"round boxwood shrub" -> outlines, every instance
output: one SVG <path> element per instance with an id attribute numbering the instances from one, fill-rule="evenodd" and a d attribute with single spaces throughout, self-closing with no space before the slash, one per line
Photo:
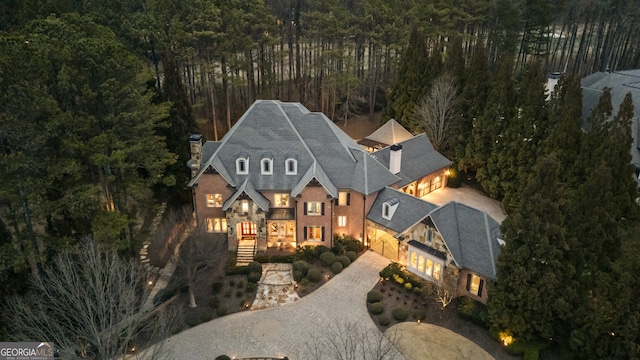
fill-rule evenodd
<path id="1" fill-rule="evenodd" d="M 393 309 L 392 314 L 395 320 L 396 319 L 398 321 L 402 321 L 400 322 L 407 320 L 407 319 L 409 315 L 408 310 L 402 307 L 398 307 Z"/>
<path id="2" fill-rule="evenodd" d="M 367 302 L 371 303 L 380 302 L 383 298 L 383 294 L 379 291 L 375 290 L 372 290 L 367 293 Z"/>
<path id="3" fill-rule="evenodd" d="M 228 312 L 227 308 L 223 306 L 219 306 L 216 310 L 216 315 L 219 316 L 223 316 L 227 314 Z"/>
<path id="4" fill-rule="evenodd" d="M 355 261 L 357 257 L 357 253 L 354 251 L 348 251 L 344 254 L 350 259 L 351 262 Z"/>
<path id="5" fill-rule="evenodd" d="M 293 279 L 294 281 L 299 282 L 303 277 L 304 276 L 302 272 L 295 270 L 294 270 L 292 274 L 293 275 Z"/>
<path id="6" fill-rule="evenodd" d="M 383 314 L 378 317 L 378 323 L 383 326 L 387 326 L 389 325 L 391 321 L 387 314 Z"/>
<path id="7" fill-rule="evenodd" d="M 224 283 L 220 281 L 216 281 L 212 283 L 212 291 L 215 295 L 216 294 L 223 288 Z"/>
<path id="8" fill-rule="evenodd" d="M 252 262 L 247 265 L 248 271 L 249 273 L 254 272 L 262 273 L 262 264 L 258 262 L 254 261 L 255 262 Z"/>
<path id="9" fill-rule="evenodd" d="M 319 258 L 321 254 L 325 253 L 330 251 L 330 249 L 323 245 L 318 245 L 314 247 L 315 258 Z"/>
<path id="10" fill-rule="evenodd" d="M 339 262 L 337 261 L 333 263 L 330 268 L 331 270 L 334 274 L 339 274 L 343 269 L 343 265 Z"/>
<path id="11" fill-rule="evenodd" d="M 335 254 L 334 254 L 330 252 L 325 252 L 321 254 L 319 258 L 322 263 L 326 266 L 331 266 L 336 260 Z"/>
<path id="12" fill-rule="evenodd" d="M 416 320 L 420 320 L 420 321 L 424 320 L 426 316 L 426 312 L 422 309 L 415 309 L 413 312 L 413 318 Z"/>
<path id="13" fill-rule="evenodd" d="M 260 280 L 261 276 L 261 273 L 257 272 L 250 272 L 248 275 L 248 281 L 252 283 L 256 283 Z"/>
<path id="14" fill-rule="evenodd" d="M 209 305 L 213 308 L 217 308 L 220 304 L 220 299 L 219 297 L 214 295 L 215 296 L 211 296 L 210 299 Z"/>
<path id="15" fill-rule="evenodd" d="M 306 275 L 310 268 L 309 264 L 305 261 L 302 260 L 294 261 L 292 266 L 294 271 L 298 271 L 302 273 L 302 276 L 306 276 Z"/>
<path id="16" fill-rule="evenodd" d="M 256 290 L 256 284 L 249 282 L 248 282 L 245 289 L 245 292 L 250 293 Z"/>
<path id="17" fill-rule="evenodd" d="M 336 257 L 336 261 L 337 261 L 342 264 L 343 268 L 344 268 L 348 267 L 351 263 L 351 261 L 348 256 L 342 255 L 341 255 Z"/>
<path id="18" fill-rule="evenodd" d="M 370 303 L 369 309 L 371 313 L 376 315 L 380 314 L 384 312 L 384 305 L 380 302 L 376 302 L 371 304 Z"/>
<path id="19" fill-rule="evenodd" d="M 231 360 L 231 358 L 229 356 L 225 355 L 220 355 L 216 357 L 215 360 Z"/>
<path id="20" fill-rule="evenodd" d="M 306 278 L 310 281 L 315 283 L 321 280 L 322 276 L 321 272 L 317 269 L 310 269 L 307 274 Z"/>

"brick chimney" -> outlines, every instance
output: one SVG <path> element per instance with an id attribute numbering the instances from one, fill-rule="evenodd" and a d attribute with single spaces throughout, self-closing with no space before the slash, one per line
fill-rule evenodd
<path id="1" fill-rule="evenodd" d="M 390 157 L 389 170 L 394 174 L 398 174 L 401 170 L 402 147 L 402 145 L 396 144 L 397 145 L 392 145 L 390 148 Z"/>
<path id="2" fill-rule="evenodd" d="M 193 134 L 189 137 L 191 157 L 187 164 L 191 171 L 191 177 L 196 176 L 200 169 L 202 152 L 202 134 Z"/>

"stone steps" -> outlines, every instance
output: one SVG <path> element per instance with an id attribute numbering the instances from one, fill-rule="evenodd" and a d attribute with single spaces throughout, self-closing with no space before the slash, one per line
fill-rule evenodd
<path id="1" fill-rule="evenodd" d="M 242 242 L 238 246 L 236 260 L 236 266 L 245 266 L 252 262 L 253 262 L 255 253 L 254 250 L 255 248 L 253 243 Z"/>

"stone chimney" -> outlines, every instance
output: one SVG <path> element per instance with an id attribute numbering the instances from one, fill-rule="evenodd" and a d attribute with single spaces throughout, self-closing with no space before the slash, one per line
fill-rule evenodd
<path id="1" fill-rule="evenodd" d="M 191 171 L 191 177 L 196 176 L 200 169 L 202 153 L 202 134 L 193 134 L 189 137 L 191 158 L 187 164 Z"/>
<path id="2" fill-rule="evenodd" d="M 390 148 L 390 157 L 389 170 L 394 174 L 398 174 L 401 170 L 402 145 L 396 144 L 397 145 L 392 145 Z"/>

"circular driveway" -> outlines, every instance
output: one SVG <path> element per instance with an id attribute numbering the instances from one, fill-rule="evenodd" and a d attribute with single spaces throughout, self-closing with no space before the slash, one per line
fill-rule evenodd
<path id="1" fill-rule="evenodd" d="M 288 357 L 292 360 L 304 360 L 309 345 L 319 338 L 331 336 L 331 332 L 336 326 L 358 324 L 363 333 L 379 331 L 369 316 L 366 306 L 366 295 L 379 279 L 379 272 L 391 261 L 372 251 L 367 251 L 340 274 L 310 294 L 293 303 L 270 309 L 240 312 L 209 321 L 175 335 L 167 340 L 168 358 L 179 359 L 211 359 L 223 354 L 237 358 L 262 357 Z M 404 358 L 398 354 L 396 359 Z"/>

